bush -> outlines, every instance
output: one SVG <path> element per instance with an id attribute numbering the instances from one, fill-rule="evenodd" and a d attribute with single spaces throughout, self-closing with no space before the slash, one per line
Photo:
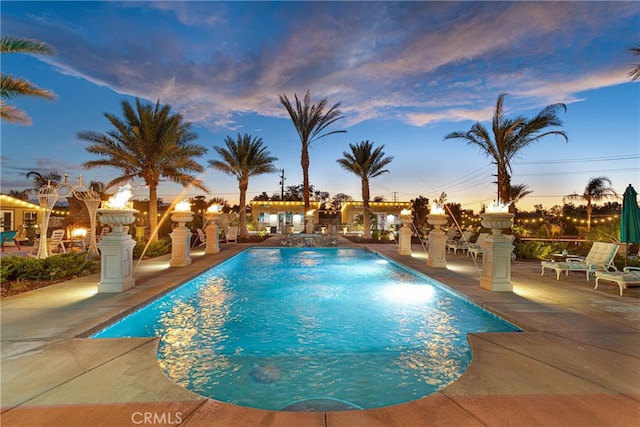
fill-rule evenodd
<path id="1" fill-rule="evenodd" d="M 142 257 L 144 251 L 144 256 L 147 258 L 152 258 L 163 255 L 167 254 L 171 245 L 171 240 L 168 238 L 164 238 L 157 241 L 149 243 L 143 242 L 137 242 L 133 252 L 134 258 L 138 259 Z"/>
<path id="2" fill-rule="evenodd" d="M 534 241 L 519 242 L 514 251 L 517 257 L 521 259 L 550 259 L 552 254 L 561 252 L 565 249 L 567 249 L 567 243 L 553 243 Z"/>
<path id="3" fill-rule="evenodd" d="M 57 280 L 87 275 L 95 273 L 99 271 L 99 264 L 86 260 L 86 254 L 71 252 L 53 256 L 43 259 L 39 259 L 11 256 L 3 258 L 0 270 L 0 281 L 3 282 L 15 280 Z"/>

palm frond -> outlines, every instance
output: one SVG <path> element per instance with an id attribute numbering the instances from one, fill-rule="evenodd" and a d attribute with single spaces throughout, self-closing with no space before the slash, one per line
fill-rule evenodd
<path id="1" fill-rule="evenodd" d="M 42 55 L 49 55 L 54 54 L 54 50 L 47 44 L 39 41 L 8 36 L 3 36 L 0 40 L 0 53 L 12 53 L 16 52 L 37 54 Z"/>

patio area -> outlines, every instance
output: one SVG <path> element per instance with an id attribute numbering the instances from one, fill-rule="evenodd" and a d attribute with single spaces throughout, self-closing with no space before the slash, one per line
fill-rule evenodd
<path id="1" fill-rule="evenodd" d="M 459 380 L 434 394 L 408 403 L 389 407 L 359 411 L 302 413 L 267 411 L 226 404 L 194 394 L 169 380 L 158 366 L 156 358 L 158 339 L 87 339 L 89 334 L 184 281 L 244 250 L 248 244 L 221 244 L 221 253 L 205 256 L 203 248 L 194 249 L 190 266 L 169 269 L 169 255 L 141 262 L 135 274 L 136 287 L 120 294 L 96 294 L 99 275 L 73 280 L 1 300 L 2 336 L 2 412 L 0 420 L 3 426 L 132 426 L 136 425 L 187 426 L 331 426 L 389 427 L 394 426 L 563 426 L 637 426 L 640 418 L 640 288 L 627 289 L 621 298 L 616 285 L 603 285 L 596 291 L 581 272 L 556 280 L 555 275 L 540 276 L 540 262 L 515 261 L 512 265 L 513 294 L 492 292 L 479 288 L 479 273 L 471 258 L 461 254 L 447 255 L 447 269 L 426 267 L 426 255 L 419 245 L 412 245 L 413 255 L 399 256 L 393 244 L 367 245 L 371 249 L 438 280 L 465 295 L 475 303 L 507 319 L 526 331 L 522 333 L 469 335 L 474 360 Z M 280 246 L 276 236 L 262 243 L 266 246 Z M 340 237 L 338 245 L 358 246 Z"/>

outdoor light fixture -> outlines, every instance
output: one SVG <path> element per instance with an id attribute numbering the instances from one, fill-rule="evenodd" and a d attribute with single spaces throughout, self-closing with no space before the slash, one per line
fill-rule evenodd
<path id="1" fill-rule="evenodd" d="M 191 210 L 191 203 L 187 200 L 186 199 L 179 202 L 175 205 L 174 211 L 181 212 L 190 212 Z"/>
<path id="2" fill-rule="evenodd" d="M 434 202 L 431 206 L 431 211 L 429 212 L 433 215 L 441 215 L 445 214 L 445 211 L 441 204 L 435 203 Z"/>
<path id="3" fill-rule="evenodd" d="M 504 213 L 508 212 L 508 209 L 512 202 L 505 203 L 500 200 L 496 203 L 496 201 L 492 201 L 487 207 L 487 212 L 490 213 Z"/>
<path id="4" fill-rule="evenodd" d="M 125 186 L 121 186 L 118 190 L 114 196 L 110 197 L 108 201 L 102 201 L 102 209 L 113 209 L 117 210 L 122 209 L 132 209 L 132 202 L 129 201 L 132 196 L 131 185 L 127 183 Z"/>

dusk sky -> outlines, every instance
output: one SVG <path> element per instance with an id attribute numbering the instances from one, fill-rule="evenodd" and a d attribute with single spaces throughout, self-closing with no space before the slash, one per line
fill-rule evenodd
<path id="1" fill-rule="evenodd" d="M 25 174 L 30 171 L 69 173 L 70 178 L 108 182 L 120 172 L 114 169 L 82 169 L 81 162 L 96 158 L 85 150 L 89 143 L 77 139 L 77 131 L 111 131 L 105 112 L 122 117 L 122 100 L 168 104 L 193 124 L 200 144 L 210 151 L 198 161 L 205 167 L 227 135 L 235 138 L 238 132 L 261 137 L 271 154 L 279 159 L 275 166 L 285 170 L 286 186 L 302 184 L 299 137 L 279 99 L 280 94 L 303 97 L 308 89 L 315 103 L 326 97 L 330 105 L 340 102 L 345 118 L 329 129 L 348 131 L 316 141 L 310 151 L 310 182 L 317 189 L 361 199 L 360 180 L 335 163 L 350 144 L 369 139 L 394 158 L 386 174 L 371 181 L 371 195 L 404 202 L 422 195 L 432 200 L 445 191 L 449 201 L 477 211 L 496 197 L 495 166 L 473 146 L 443 137 L 453 131 L 467 131 L 477 120 L 489 127 L 498 94 L 508 92 L 505 104 L 509 116 L 532 117 L 549 103 L 566 103 L 567 111 L 559 114 L 570 141 L 552 136 L 524 149 L 513 164 L 512 184 L 526 184 L 533 193 L 519 203 L 521 209 L 562 204 L 562 196 L 582 191 L 591 176 L 609 176 L 615 190 L 622 194 L 629 183 L 640 189 L 640 82 L 630 82 L 629 71 L 640 59 L 628 50 L 640 42 L 640 2 L 571 2 L 46 2 L 1 1 L 1 35 L 40 40 L 55 49 L 55 55 L 2 54 L 2 72 L 21 77 L 58 95 L 55 101 L 21 98 L 9 102 L 26 111 L 33 121 L 29 127 L 1 122 L 1 193 L 32 187 Z M 207 194 L 165 183 L 158 190 L 165 203 L 189 196 L 222 197 L 237 204 L 238 188 L 235 178 L 209 168 L 201 177 L 212 191 Z M 280 194 L 278 173 L 250 179 L 248 200 L 263 192 Z M 146 200 L 149 190 L 137 186 L 135 197 Z"/>

